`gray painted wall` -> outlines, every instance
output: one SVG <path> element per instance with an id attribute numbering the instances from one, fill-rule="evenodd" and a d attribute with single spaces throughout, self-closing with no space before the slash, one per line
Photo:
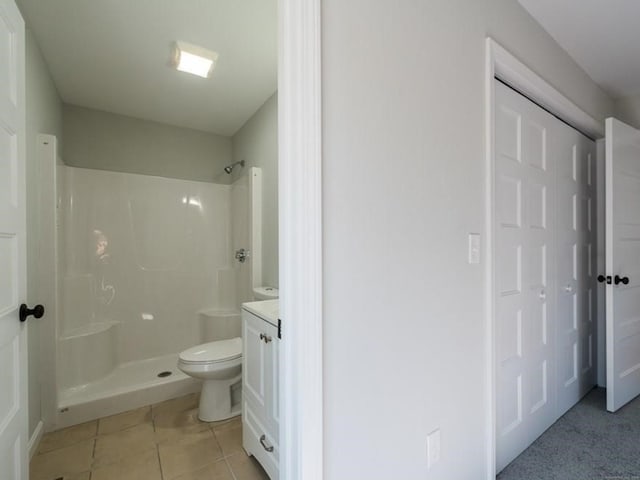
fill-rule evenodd
<path id="1" fill-rule="evenodd" d="M 224 183 L 228 181 L 223 174 L 223 167 L 231 162 L 231 139 L 210 133 L 187 129 L 71 105 L 64 105 L 63 114 L 64 139 L 63 158 L 67 165 L 78 167 L 142 174 L 189 180 Z"/>
<path id="2" fill-rule="evenodd" d="M 624 97 L 616 100 L 615 105 L 615 114 L 616 118 L 636 128 L 640 129 L 640 94 Z"/>
<path id="3" fill-rule="evenodd" d="M 263 285 L 278 287 L 278 156 L 277 133 L 278 120 L 277 109 L 277 93 L 270 97 L 264 104 L 245 124 L 232 138 L 232 147 L 233 161 L 246 160 L 245 169 L 251 166 L 261 167 L 263 176 Z M 234 179 L 241 174 L 241 170 L 234 170 Z"/>
<path id="4" fill-rule="evenodd" d="M 478 231 L 486 242 L 485 187 L 485 36 L 490 35 L 591 115 L 602 119 L 614 109 L 611 101 L 515 0 L 349 0 L 322 0 L 323 93 L 323 163 L 324 307 L 323 318 L 324 373 L 324 463 L 326 480 L 350 478 L 462 480 L 487 478 L 491 454 L 488 449 L 491 432 L 487 416 L 488 371 L 486 365 L 485 265 L 467 264 L 467 234 Z M 438 427 L 441 431 L 441 461 L 428 471 L 425 438 Z"/>
<path id="5" fill-rule="evenodd" d="M 27 301 L 29 305 L 46 302 L 45 299 L 54 291 L 44 291 L 45 286 L 39 281 L 42 277 L 40 255 L 44 252 L 39 247 L 40 233 L 38 195 L 40 182 L 48 180 L 40 177 L 41 168 L 36 152 L 36 136 L 40 133 L 54 134 L 60 139 L 62 132 L 62 104 L 47 67 L 31 31 L 27 29 L 26 34 L 26 178 L 28 187 L 27 192 Z M 29 435 L 31 436 L 41 418 L 41 384 L 40 365 L 41 337 L 41 322 L 31 320 L 28 325 L 28 373 Z M 43 321 L 48 320 L 45 315 Z"/>

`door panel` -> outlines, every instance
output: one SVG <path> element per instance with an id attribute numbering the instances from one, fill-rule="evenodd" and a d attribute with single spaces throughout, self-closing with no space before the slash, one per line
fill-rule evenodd
<path id="1" fill-rule="evenodd" d="M 555 340 L 549 329 L 554 327 L 555 283 L 555 247 L 552 226 L 555 222 L 555 167 L 549 158 L 549 118 L 542 110 L 532 107 L 527 100 L 503 85 L 496 82 L 495 193 L 496 223 L 495 283 L 497 370 L 498 383 L 497 408 L 497 465 L 500 470 L 531 443 L 552 419 L 555 411 Z"/>
<path id="2" fill-rule="evenodd" d="M 28 479 L 27 449 L 26 382 L 26 333 L 18 318 L 19 305 L 26 297 L 25 221 L 24 130 L 24 24 L 13 0 L 0 0 L 0 478 L 8 480 Z"/>
<path id="3" fill-rule="evenodd" d="M 640 207 L 640 131 L 612 118 L 606 120 L 606 270 L 608 275 L 630 278 L 628 284 L 606 285 L 607 411 L 615 411 L 640 394 L 640 290 Z"/>
<path id="4" fill-rule="evenodd" d="M 591 205 L 594 197 L 593 181 L 595 164 L 593 160 L 595 153 L 595 143 L 573 129 L 564 125 L 556 130 L 559 149 L 559 158 L 557 182 L 558 205 L 557 239 L 560 258 L 558 265 L 558 359 L 558 417 L 562 415 L 590 390 L 595 382 L 595 371 L 592 356 L 594 329 L 592 312 L 594 308 L 593 286 L 594 282 L 592 267 L 594 251 L 593 243 L 594 237 Z"/>

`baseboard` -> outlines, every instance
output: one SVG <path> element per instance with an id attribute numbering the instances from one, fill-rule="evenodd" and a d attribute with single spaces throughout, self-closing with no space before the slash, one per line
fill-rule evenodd
<path id="1" fill-rule="evenodd" d="M 31 459 L 34 455 L 38 449 L 41 440 L 44 433 L 44 425 L 42 421 L 39 421 L 33 433 L 29 439 L 27 445 L 29 453 L 29 459 Z"/>

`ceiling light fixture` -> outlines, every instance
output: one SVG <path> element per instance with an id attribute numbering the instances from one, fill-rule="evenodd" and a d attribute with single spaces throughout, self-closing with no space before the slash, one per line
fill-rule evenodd
<path id="1" fill-rule="evenodd" d="M 205 78 L 210 76 L 218 57 L 217 53 L 195 45 L 180 41 L 176 41 L 173 46 L 171 65 L 179 71 L 185 72 Z"/>

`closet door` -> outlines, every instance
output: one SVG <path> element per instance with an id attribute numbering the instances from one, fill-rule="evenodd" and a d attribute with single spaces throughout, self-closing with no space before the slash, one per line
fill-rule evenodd
<path id="1" fill-rule="evenodd" d="M 494 285 L 496 365 L 496 417 L 497 469 L 501 470 L 537 438 L 556 419 L 555 338 L 556 279 L 555 222 L 556 201 L 555 196 L 556 167 L 550 153 L 553 144 L 552 129 L 554 118 L 519 94 L 496 81 L 495 130 L 495 220 Z"/>
<path id="2" fill-rule="evenodd" d="M 595 373 L 593 353 L 594 345 L 594 321 L 595 303 L 593 270 L 595 249 L 593 242 L 594 234 L 593 227 L 594 191 L 595 143 L 557 119 L 558 126 L 554 129 L 556 138 L 554 155 L 557 159 L 557 246 L 558 258 L 557 267 L 558 283 L 557 338 L 558 418 L 578 402 L 595 384 Z"/>
<path id="3" fill-rule="evenodd" d="M 510 88 L 496 81 L 495 130 L 495 217 L 494 286 L 496 365 L 496 422 L 497 468 L 501 470 L 596 384 L 593 354 L 595 337 L 594 320 L 595 305 L 594 284 L 594 210 L 595 143 Z"/>

